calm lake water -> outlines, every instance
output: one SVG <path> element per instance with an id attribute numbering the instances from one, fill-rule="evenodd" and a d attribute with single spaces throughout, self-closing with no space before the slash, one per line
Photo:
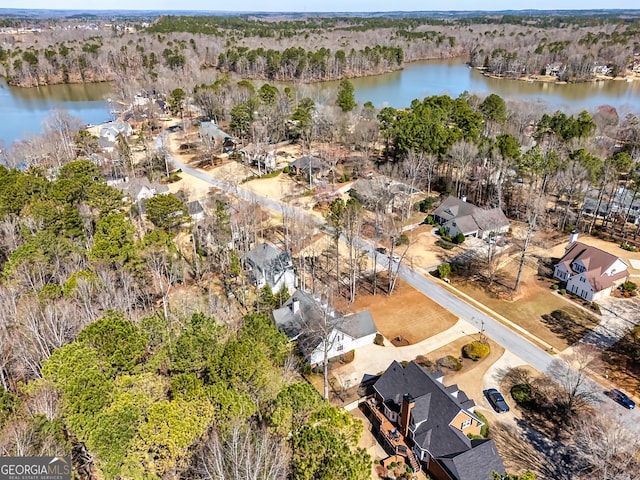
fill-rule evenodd
<path id="1" fill-rule="evenodd" d="M 83 123 L 90 124 L 100 123 L 111 119 L 107 99 L 111 92 L 111 85 L 106 83 L 59 85 L 35 88 L 18 88 L 8 86 L 4 80 L 0 77 L 0 140 L 8 146 L 15 141 L 25 138 L 31 135 L 41 133 L 43 120 L 54 111 L 58 109 L 66 110 L 70 115 L 80 118 Z"/>
<path id="2" fill-rule="evenodd" d="M 620 114 L 633 113 L 640 114 L 640 80 L 629 83 L 623 80 L 581 83 L 565 85 L 490 78 L 467 66 L 462 59 L 452 59 L 418 62 L 408 65 L 404 70 L 372 77 L 352 79 L 357 102 L 371 101 L 378 107 L 388 106 L 399 108 L 408 107 L 413 99 L 422 99 L 428 96 L 444 94 L 455 97 L 466 91 L 481 96 L 496 93 L 505 99 L 526 101 L 540 103 L 549 111 L 563 110 L 569 113 L 575 113 L 585 109 L 591 111 L 602 105 L 610 105 L 616 108 Z"/>
<path id="3" fill-rule="evenodd" d="M 408 107 L 413 99 L 422 99 L 427 96 L 445 94 L 455 97 L 466 91 L 483 96 L 494 92 L 507 100 L 522 100 L 541 104 L 548 111 L 562 110 L 568 113 L 576 113 L 585 109 L 593 111 L 600 105 L 610 105 L 616 108 L 621 117 L 628 112 L 640 115 L 640 82 L 610 81 L 564 85 L 489 78 L 466 66 L 463 59 L 452 59 L 418 62 L 407 65 L 404 70 L 386 74 L 352 80 L 358 102 L 372 101 L 377 107 L 389 106 L 400 108 Z M 110 85 L 105 83 L 97 84 L 63 85 L 27 89 L 10 87 L 0 78 L 0 139 L 8 145 L 27 136 L 42 131 L 42 121 L 55 109 L 64 109 L 84 122 L 94 124 L 111 119 L 107 99 L 111 91 Z M 308 87 L 315 91 L 319 99 L 335 98 L 336 81 Z"/>

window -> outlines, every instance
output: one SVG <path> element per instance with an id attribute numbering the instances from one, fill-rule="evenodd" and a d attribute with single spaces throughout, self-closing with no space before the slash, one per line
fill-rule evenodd
<path id="1" fill-rule="evenodd" d="M 338 345 L 336 348 L 337 351 L 342 351 L 343 349 L 343 345 Z"/>
<path id="2" fill-rule="evenodd" d="M 471 426 L 473 422 L 472 419 L 468 419 L 461 423 L 461 429 L 467 428 L 467 427 Z"/>

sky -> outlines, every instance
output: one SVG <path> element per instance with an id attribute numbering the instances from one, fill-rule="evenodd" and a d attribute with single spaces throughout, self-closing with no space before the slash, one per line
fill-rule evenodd
<path id="1" fill-rule="evenodd" d="M 5 8 L 38 9 L 68 9 L 81 10 L 98 9 L 121 10 L 177 10 L 226 11 L 301 12 L 361 12 L 386 11 L 480 10 L 564 9 L 568 10 L 583 9 L 632 9 L 640 9 L 639 0 L 543 0 L 529 1 L 505 0 L 449 0 L 445 2 L 429 0 L 268 0 L 236 0 L 229 2 L 217 0 L 110 0 L 106 2 L 87 2 L 87 0 L 2 0 L 0 7 Z"/>

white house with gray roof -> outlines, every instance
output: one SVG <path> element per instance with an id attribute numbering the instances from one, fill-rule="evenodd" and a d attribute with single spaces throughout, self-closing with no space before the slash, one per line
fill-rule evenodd
<path id="1" fill-rule="evenodd" d="M 450 195 L 433 213 L 434 220 L 439 224 L 443 226 L 450 236 L 454 237 L 461 233 L 466 237 L 476 237 L 482 239 L 486 239 L 491 236 L 508 232 L 510 226 L 509 221 L 500 208 L 484 209 L 467 202 L 465 196 L 461 199 Z"/>
<path id="2" fill-rule="evenodd" d="M 245 266 L 249 270 L 251 279 L 257 288 L 262 288 L 266 285 L 269 285 L 273 292 L 279 292 L 283 287 L 289 290 L 294 289 L 297 285 L 297 281 L 290 252 L 280 250 L 266 243 L 262 243 L 247 253 L 244 258 Z"/>
<path id="3" fill-rule="evenodd" d="M 351 314 L 343 315 L 335 311 L 322 296 L 311 294 L 297 289 L 282 307 L 273 311 L 272 315 L 275 323 L 292 341 L 296 341 L 300 351 L 311 365 L 319 365 L 324 362 L 325 348 L 325 342 L 328 349 L 327 358 L 331 359 L 374 342 L 377 331 L 373 318 L 369 310 Z"/>

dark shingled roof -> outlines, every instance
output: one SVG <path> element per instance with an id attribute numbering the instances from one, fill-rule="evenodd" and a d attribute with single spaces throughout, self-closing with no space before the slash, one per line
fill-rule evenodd
<path id="1" fill-rule="evenodd" d="M 279 309 L 273 310 L 272 315 L 275 323 L 291 340 L 298 340 L 298 346 L 305 355 L 309 355 L 321 342 L 320 336 L 313 333 L 318 331 L 325 321 L 325 309 L 327 313 L 326 321 L 329 326 L 355 339 L 362 338 L 377 332 L 375 324 L 369 310 L 364 311 L 344 316 L 338 313 L 329 305 L 320 298 L 298 289 Z"/>
<path id="2" fill-rule="evenodd" d="M 504 468 L 492 441 L 486 441 L 487 447 L 480 443 L 475 444 L 459 429 L 450 425 L 461 410 L 480 422 L 470 409 L 474 406 L 474 402 L 455 386 L 445 387 L 438 379 L 414 362 L 410 362 L 404 367 L 395 360 L 375 383 L 374 388 L 383 399 L 385 404 L 393 406 L 395 411 L 399 411 L 403 396 L 408 393 L 415 401 L 410 420 L 410 429 L 413 433 L 414 442 L 429 453 L 434 458 L 443 460 L 456 479 L 467 480 L 488 479 L 492 470 L 504 473 Z M 485 471 L 485 464 L 488 469 L 486 476 L 478 474 Z"/>
<path id="3" fill-rule="evenodd" d="M 434 212 L 435 215 L 441 218 L 445 222 L 454 218 L 471 215 L 477 207 L 458 198 L 453 196 L 448 196 Z"/>

